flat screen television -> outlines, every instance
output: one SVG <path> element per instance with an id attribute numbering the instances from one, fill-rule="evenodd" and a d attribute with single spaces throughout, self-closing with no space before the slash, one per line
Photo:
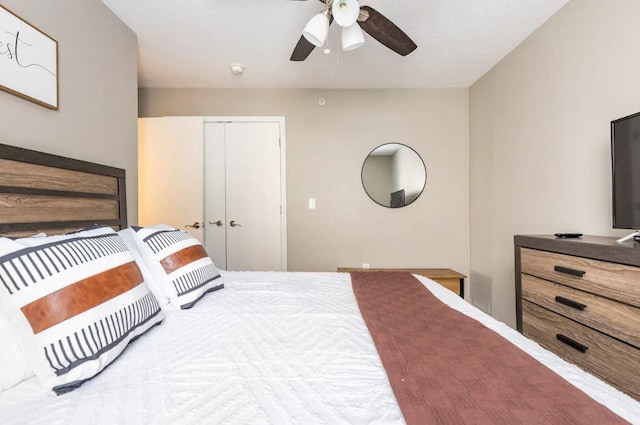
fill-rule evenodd
<path id="1" fill-rule="evenodd" d="M 632 115 L 615 120 L 611 122 L 611 136 L 613 199 L 613 227 L 623 229 L 640 229 L 640 112 Z"/>

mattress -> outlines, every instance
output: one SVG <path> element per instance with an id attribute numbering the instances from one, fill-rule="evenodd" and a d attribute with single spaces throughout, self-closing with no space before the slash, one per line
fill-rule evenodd
<path id="1" fill-rule="evenodd" d="M 347 273 L 291 273 L 225 272 L 225 289 L 208 295 L 190 311 L 166 311 L 165 322 L 134 342 L 114 364 L 77 390 L 59 397 L 42 390 L 34 377 L 0 394 L 0 424 L 215 424 L 400 424 L 404 421 L 373 343 L 359 312 Z M 507 326 L 496 321 L 429 279 L 418 277 L 441 301 L 483 323 L 529 353 L 619 415 L 633 423 L 640 423 L 640 403 L 548 352 Z"/>

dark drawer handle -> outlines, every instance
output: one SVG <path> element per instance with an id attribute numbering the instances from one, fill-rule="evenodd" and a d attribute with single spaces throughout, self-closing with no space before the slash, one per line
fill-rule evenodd
<path id="1" fill-rule="evenodd" d="M 580 277 L 584 277 L 584 276 L 586 272 L 584 271 L 569 268 L 561 266 L 556 266 L 555 265 L 554 270 L 561 273 L 568 274 L 574 276 Z"/>
<path id="2" fill-rule="evenodd" d="M 556 296 L 555 299 L 556 302 L 560 303 L 579 310 L 584 310 L 587 306 L 587 305 L 565 298 L 561 296 Z"/>
<path id="3" fill-rule="evenodd" d="M 583 353 L 585 353 L 588 349 L 588 347 L 566 336 L 561 334 L 557 334 L 556 337 L 558 340 L 562 342 Z"/>

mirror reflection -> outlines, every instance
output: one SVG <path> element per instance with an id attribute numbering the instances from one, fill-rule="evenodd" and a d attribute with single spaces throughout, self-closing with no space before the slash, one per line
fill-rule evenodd
<path id="1" fill-rule="evenodd" d="M 426 184 L 426 168 L 422 159 L 415 150 L 403 144 L 395 143 L 388 143 L 377 147 L 366 157 L 362 167 L 362 183 L 366 192 L 372 200 L 383 206 L 391 208 L 399 208 L 410 204 L 420 196 Z"/>

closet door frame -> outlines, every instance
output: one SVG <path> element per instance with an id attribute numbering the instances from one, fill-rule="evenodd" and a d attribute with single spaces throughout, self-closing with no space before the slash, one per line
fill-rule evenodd
<path id="1" fill-rule="evenodd" d="M 281 239 L 281 267 L 282 271 L 287 271 L 287 240 L 286 199 L 286 143 L 285 120 L 285 116 L 203 116 L 203 127 L 208 123 L 278 123 L 280 131 L 280 176 L 281 212 L 280 217 Z M 205 217 L 206 211 L 204 211 L 206 202 L 206 188 L 203 184 L 203 217 Z"/>

